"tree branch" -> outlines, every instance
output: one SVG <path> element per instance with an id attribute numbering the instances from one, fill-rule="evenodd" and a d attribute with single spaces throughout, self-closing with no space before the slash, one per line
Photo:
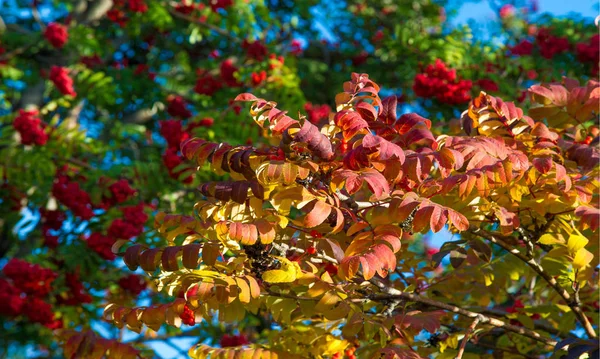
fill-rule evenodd
<path id="1" fill-rule="evenodd" d="M 441 302 L 424 297 L 411 293 L 403 292 L 394 288 L 388 287 L 378 279 L 374 278 L 369 281 L 378 287 L 385 295 L 372 296 L 368 299 L 375 300 L 379 300 L 402 299 L 415 302 L 442 309 L 470 318 L 479 318 L 479 322 L 503 329 L 532 339 L 546 344 L 550 346 L 554 346 L 558 343 L 550 338 L 545 337 L 534 331 L 521 327 L 509 324 L 495 318 L 489 317 L 479 313 L 472 312 L 454 305 Z"/>
<path id="2" fill-rule="evenodd" d="M 552 276 L 548 274 L 538 262 L 533 258 L 529 258 L 518 250 L 508 244 L 497 235 L 480 228 L 471 228 L 470 232 L 483 238 L 501 247 L 525 263 L 530 267 L 550 285 L 563 299 L 571 309 L 580 323 L 581 323 L 589 338 L 596 338 L 597 336 L 591 324 L 577 302 Z"/>
<path id="3" fill-rule="evenodd" d="M 471 333 L 475 330 L 475 328 L 479 322 L 481 318 L 477 317 L 476 317 L 470 326 L 469 326 L 461 343 L 459 350 L 455 359 L 461 359 L 464 353 L 467 343 L 469 342 Z"/>
<path id="4" fill-rule="evenodd" d="M 216 26 L 200 21 L 201 20 L 181 13 L 172 8 L 167 9 L 171 15 L 178 18 L 188 21 L 213 31 L 221 35 L 226 37 L 230 40 L 236 43 L 241 43 L 241 41 L 238 37 L 234 36 L 227 31 Z"/>

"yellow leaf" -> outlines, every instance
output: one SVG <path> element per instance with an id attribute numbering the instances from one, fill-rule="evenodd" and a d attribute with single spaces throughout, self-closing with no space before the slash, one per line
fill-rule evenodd
<path id="1" fill-rule="evenodd" d="M 593 254 L 584 248 L 580 248 L 577 252 L 573 260 L 573 267 L 577 269 L 581 269 L 587 267 L 592 260 L 593 260 L 594 256 Z"/>
<path id="2" fill-rule="evenodd" d="M 561 241 L 560 240 L 556 238 L 554 234 L 548 234 L 548 233 L 543 235 L 539 238 L 538 243 L 548 245 L 556 244 L 557 243 L 561 243 Z"/>
<path id="3" fill-rule="evenodd" d="M 589 240 L 582 235 L 576 230 L 569 236 L 567 244 L 570 253 L 574 255 L 581 249 L 585 247 L 589 241 Z"/>
<path id="4" fill-rule="evenodd" d="M 485 274 L 484 275 L 485 285 L 488 286 L 490 286 L 493 282 L 494 278 L 494 274 L 492 273 L 487 273 Z"/>
<path id="5" fill-rule="evenodd" d="M 266 271 L 262 274 L 262 278 L 265 282 L 272 283 L 290 283 L 296 280 L 297 276 L 297 262 L 296 265 L 287 259 L 282 257 L 276 257 L 281 263 L 281 269 L 271 270 Z"/>

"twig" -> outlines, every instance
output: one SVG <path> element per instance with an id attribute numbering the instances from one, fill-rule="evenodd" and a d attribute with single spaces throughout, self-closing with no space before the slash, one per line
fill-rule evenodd
<path id="1" fill-rule="evenodd" d="M 386 295 L 372 296 L 368 299 L 377 300 L 403 299 L 450 311 L 457 314 L 471 318 L 479 318 L 479 322 L 501 328 L 507 331 L 513 332 L 546 344 L 550 346 L 555 346 L 557 342 L 550 338 L 545 337 L 534 331 L 521 327 L 509 324 L 497 319 L 473 312 L 467 310 L 453 305 L 434 300 L 411 293 L 403 292 L 394 288 L 388 287 L 377 278 L 373 278 L 369 281 L 378 287 Z"/>
<path id="2" fill-rule="evenodd" d="M 32 16 L 41 28 L 42 32 L 45 30 L 46 26 L 41 19 L 40 14 L 38 10 L 37 5 L 34 4 L 31 9 L 32 15 Z"/>
<path id="3" fill-rule="evenodd" d="M 596 338 L 597 336 L 591 324 L 576 301 L 556 280 L 546 272 L 540 264 L 533 258 L 529 258 L 518 250 L 514 248 L 504 241 L 497 235 L 484 230 L 480 228 L 471 228 L 471 233 L 475 234 L 501 247 L 528 265 L 548 283 L 563 299 L 571 309 L 585 330 L 589 338 Z"/>
<path id="4" fill-rule="evenodd" d="M 470 336 L 475 329 L 480 320 L 480 317 L 476 317 L 470 326 L 469 326 L 461 343 L 459 350 L 455 359 L 461 359 L 464 353 L 466 346 L 470 339 Z"/>
<path id="5" fill-rule="evenodd" d="M 241 40 L 237 37 L 234 36 L 227 31 L 216 26 L 200 21 L 201 20 L 181 13 L 172 8 L 167 9 L 171 15 L 178 18 L 185 20 L 206 28 L 226 37 L 232 41 L 237 43 L 241 43 Z"/>

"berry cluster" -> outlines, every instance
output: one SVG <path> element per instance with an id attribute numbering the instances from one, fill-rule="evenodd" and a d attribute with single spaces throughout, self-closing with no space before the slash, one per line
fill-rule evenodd
<path id="1" fill-rule="evenodd" d="M 267 75 L 266 71 L 263 70 L 257 73 L 255 72 L 254 71 L 251 75 L 251 81 L 252 85 L 256 87 L 257 86 L 259 85 L 267 79 Z"/>
<path id="2" fill-rule="evenodd" d="M 143 209 L 143 204 L 140 204 L 136 206 L 123 207 L 122 210 L 124 214 L 124 219 L 115 219 L 108 228 L 108 235 L 113 238 L 118 239 L 129 239 L 140 235 L 143 231 L 144 225 L 148 218 Z"/>
<path id="3" fill-rule="evenodd" d="M 300 41 L 296 39 L 294 39 L 290 42 L 290 46 L 289 50 L 290 54 L 295 55 L 293 56 L 298 56 L 302 54 L 304 50 L 303 51 L 302 45 Z"/>
<path id="4" fill-rule="evenodd" d="M 236 79 L 235 74 L 238 70 L 238 68 L 233 64 L 233 60 L 227 59 L 220 64 L 220 74 L 221 78 L 227 86 L 234 88 L 243 86 L 241 85 L 243 84 Z"/>
<path id="5" fill-rule="evenodd" d="M 44 128 L 45 126 L 39 117 L 37 117 L 39 111 L 35 110 L 26 111 L 24 110 L 19 110 L 19 115 L 14 119 L 13 126 L 17 132 L 19 132 L 22 144 L 27 145 L 31 145 L 35 144 L 40 146 L 45 145 L 48 139 L 48 134 L 45 133 Z"/>
<path id="6" fill-rule="evenodd" d="M 552 59 L 556 55 L 564 52 L 568 50 L 570 46 L 567 38 L 559 37 L 555 36 L 551 34 L 549 28 L 541 28 L 538 32 L 536 36 L 536 41 L 538 45 L 540 50 L 540 54 L 544 57 L 548 59 Z"/>
<path id="7" fill-rule="evenodd" d="M 10 281 L 4 279 L 0 279 L 0 314 L 6 316 L 15 317 L 23 314 L 30 322 L 39 323 L 51 329 L 62 328 L 62 321 L 55 318 L 51 305 L 43 300 L 51 292 L 51 285 L 57 276 L 57 274 L 51 270 L 22 260 L 12 258 L 3 269 L 3 273 Z"/>
<path id="8" fill-rule="evenodd" d="M 233 0 L 211 0 L 209 3 L 211 10 L 216 12 L 220 9 L 227 9 L 227 8 L 232 6 L 233 4 Z"/>
<path id="9" fill-rule="evenodd" d="M 465 103 L 470 100 L 470 92 L 472 85 L 471 80 L 464 80 L 457 77 L 455 69 L 449 70 L 446 66 L 440 59 L 437 59 L 434 65 L 428 65 L 423 73 L 417 74 L 414 80 L 413 89 L 417 96 L 427 98 L 436 98 L 439 102 L 453 105 Z"/>
<path id="10" fill-rule="evenodd" d="M 44 32 L 44 36 L 53 47 L 59 49 L 64 46 L 68 39 L 68 33 L 67 28 L 63 25 L 56 23 L 50 23 L 46 28 Z"/>
<path id="11" fill-rule="evenodd" d="M 533 49 L 533 45 L 530 41 L 526 40 L 523 40 L 516 45 L 510 48 L 510 51 L 512 55 L 519 56 L 529 55 L 532 53 Z"/>
<path id="12" fill-rule="evenodd" d="M 130 275 L 123 277 L 118 281 L 118 285 L 125 291 L 133 296 L 139 295 L 142 291 L 146 289 L 147 284 L 143 277 L 135 274 L 130 274 Z"/>
<path id="13" fill-rule="evenodd" d="M 267 56 L 268 51 L 266 47 L 263 43 L 259 41 L 249 42 L 245 39 L 242 44 L 242 48 L 246 49 L 247 56 L 258 61 L 262 61 Z"/>
<path id="14" fill-rule="evenodd" d="M 109 186 L 109 190 L 112 196 L 109 201 L 113 204 L 119 204 L 124 202 L 136 193 L 136 191 L 130 187 L 129 183 L 126 179 L 122 179 L 115 182 Z"/>
<path id="15" fill-rule="evenodd" d="M 40 211 L 42 223 L 42 232 L 44 239 L 44 245 L 50 248 L 56 248 L 58 245 L 58 236 L 51 235 L 50 232 L 52 230 L 59 230 L 66 219 L 66 215 L 63 211 L 57 210 L 49 210 L 42 208 Z"/>
<path id="16" fill-rule="evenodd" d="M 52 66 L 50 72 L 49 78 L 60 92 L 65 95 L 69 95 L 74 97 L 77 95 L 75 91 L 74 92 L 73 81 L 71 77 L 70 77 L 67 69 L 63 67 L 56 66 Z"/>
<path id="17" fill-rule="evenodd" d="M 79 61 L 87 67 L 91 69 L 101 65 L 103 64 L 103 60 L 96 54 L 89 56 L 82 56 Z"/>
<path id="18" fill-rule="evenodd" d="M 71 179 L 62 170 L 58 173 L 52 188 L 52 193 L 54 197 L 72 211 L 74 215 L 85 220 L 91 219 L 94 215 L 93 208 L 89 194 L 80 188 L 79 183 L 71 181 Z"/>
<path id="19" fill-rule="evenodd" d="M 51 285 L 57 276 L 57 274 L 51 270 L 22 260 L 12 258 L 6 265 L 3 270 L 4 274 L 13 281 L 14 286 L 24 293 L 38 297 L 43 297 L 50 293 L 51 289 Z"/>
<path id="20" fill-rule="evenodd" d="M 190 137 L 188 133 L 184 130 L 181 121 L 175 120 L 160 121 L 160 134 L 166 139 L 168 147 L 174 149 L 179 149 L 180 143 Z"/>
<path id="21" fill-rule="evenodd" d="M 186 103 L 184 99 L 180 96 L 170 95 L 167 99 L 168 104 L 167 111 L 171 116 L 186 119 L 192 116 L 192 114 L 186 107 Z"/>
<path id="22" fill-rule="evenodd" d="M 477 85 L 483 90 L 487 92 L 496 92 L 500 89 L 499 88 L 498 84 L 494 81 L 490 79 L 481 79 L 477 81 Z"/>
<path id="23" fill-rule="evenodd" d="M 304 106 L 305 111 L 307 112 L 307 116 L 309 121 L 314 124 L 318 124 L 322 120 L 327 118 L 331 112 L 331 108 L 326 104 L 320 105 L 314 105 L 308 101 Z"/>
<path id="24" fill-rule="evenodd" d="M 220 81 L 218 78 L 203 70 L 198 70 L 198 78 L 195 85 L 194 90 L 197 93 L 203 95 L 211 96 L 219 90 L 220 90 L 222 86 Z"/>
<path id="25" fill-rule="evenodd" d="M 596 34 L 590 39 L 588 43 L 581 43 L 577 44 L 576 48 L 577 56 L 578 60 L 584 63 L 591 63 L 593 67 L 592 68 L 592 75 L 597 76 L 599 71 L 600 55 L 600 35 Z"/>
<path id="26" fill-rule="evenodd" d="M 184 169 L 176 171 L 175 168 L 183 163 L 183 157 L 178 154 L 178 150 L 173 148 L 167 148 L 165 152 L 162 157 L 164 165 L 167 167 L 170 177 L 177 179 L 181 176 L 184 171 Z M 180 180 L 187 185 L 193 181 L 193 177 L 191 174 Z"/>
<path id="27" fill-rule="evenodd" d="M 220 341 L 220 345 L 222 348 L 229 347 L 234 347 L 246 345 L 250 343 L 245 335 L 241 334 L 237 335 L 232 335 L 226 334 L 221 337 Z"/>
<path id="28" fill-rule="evenodd" d="M 116 257 L 112 251 L 112 247 L 115 242 L 113 238 L 103 235 L 99 233 L 93 233 L 87 238 L 86 242 L 89 248 L 91 249 L 103 258 L 107 260 L 114 260 Z"/>
<path id="29" fill-rule="evenodd" d="M 117 24 L 122 27 L 126 24 L 128 20 L 128 16 L 126 15 L 126 11 L 137 13 L 145 13 L 148 9 L 148 7 L 144 0 L 115 0 L 111 9 L 107 13 L 107 18 L 111 21 Z"/>
<path id="30" fill-rule="evenodd" d="M 185 305 L 183 311 L 180 315 L 180 319 L 181 318 L 183 323 L 189 326 L 191 326 L 195 325 L 195 314 L 193 310 L 186 304 Z"/>
<path id="31" fill-rule="evenodd" d="M 80 281 L 78 273 L 66 273 L 66 284 L 69 289 L 65 296 L 58 296 L 57 301 L 60 304 L 70 306 L 77 306 L 84 303 L 92 303 L 92 297 L 86 292 L 84 287 L 81 281 Z"/>

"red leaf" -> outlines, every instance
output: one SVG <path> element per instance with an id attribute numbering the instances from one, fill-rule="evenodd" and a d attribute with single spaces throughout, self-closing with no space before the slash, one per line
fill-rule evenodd
<path id="1" fill-rule="evenodd" d="M 380 120 L 387 124 L 394 124 L 396 120 L 397 116 L 396 112 L 397 106 L 397 99 L 395 95 L 385 98 L 382 102 L 382 109 L 381 113 L 379 117 Z"/>
<path id="2" fill-rule="evenodd" d="M 448 209 L 448 217 L 450 221 L 450 222 L 454 227 L 460 231 L 464 231 L 468 230 L 469 226 L 469 223 L 466 217 L 460 213 L 452 209 Z"/>
<path id="3" fill-rule="evenodd" d="M 553 162 L 551 157 L 547 156 L 548 157 L 542 157 L 533 159 L 533 164 L 538 171 L 543 174 L 545 174 L 549 172 L 552 168 Z"/>
<path id="4" fill-rule="evenodd" d="M 575 215 L 581 218 L 581 222 L 590 227 L 591 231 L 597 231 L 599 227 L 600 221 L 600 210 L 596 208 L 592 207 L 584 206 L 579 206 L 575 211 Z"/>
<path id="5" fill-rule="evenodd" d="M 378 114 L 375 108 L 370 103 L 364 102 L 359 102 L 355 107 L 357 112 L 360 113 L 361 117 L 368 121 L 375 121 L 375 118 L 376 120 Z"/>
<path id="6" fill-rule="evenodd" d="M 448 210 L 438 205 L 433 205 L 434 208 L 431 215 L 430 221 L 430 225 L 432 232 L 436 233 L 443 229 L 448 220 Z"/>
<path id="7" fill-rule="evenodd" d="M 382 174 L 377 171 L 373 169 L 368 169 L 363 170 L 360 176 L 366 181 L 369 187 L 374 194 L 376 199 L 380 199 L 389 195 L 390 188 L 386 178 Z"/>
<path id="8" fill-rule="evenodd" d="M 334 118 L 334 123 L 342 129 L 343 136 L 344 140 L 348 141 L 354 137 L 359 132 L 364 129 L 368 129 L 368 124 L 360 115 L 360 114 L 354 111 L 349 111 L 341 111 L 336 114 Z"/>
<path id="9" fill-rule="evenodd" d="M 430 204 L 431 205 L 422 205 L 417 211 L 414 216 L 413 223 L 413 232 L 420 232 L 427 228 L 428 228 L 435 206 Z"/>
<path id="10" fill-rule="evenodd" d="M 234 101 L 244 101 L 242 102 L 251 101 L 255 101 L 259 99 L 257 97 L 250 93 L 244 93 L 237 95 Z"/>
<path id="11" fill-rule="evenodd" d="M 396 316 L 396 323 L 400 326 L 406 327 L 410 327 L 418 331 L 425 330 L 432 334 L 438 331 L 441 325 L 440 319 L 447 314 L 442 310 L 438 311 L 426 312 L 415 311 L 409 312 L 404 315 L 400 315 Z"/>
<path id="12" fill-rule="evenodd" d="M 404 163 L 405 157 L 401 147 L 379 136 L 368 134 L 363 138 L 362 145 L 363 147 L 369 150 L 379 150 L 379 159 L 384 161 L 392 159 L 398 159 L 400 163 Z"/>
<path id="13" fill-rule="evenodd" d="M 304 207 L 303 210 L 306 210 L 308 212 L 304 219 L 304 226 L 308 228 L 312 228 L 317 226 L 324 222 L 330 214 L 332 210 L 332 206 L 318 199 L 313 201 Z"/>
<path id="14" fill-rule="evenodd" d="M 536 122 L 533 126 L 531 132 L 532 135 L 538 137 L 550 140 L 550 141 L 554 141 L 558 140 L 559 136 L 558 134 L 549 130 L 547 126 L 544 124 L 540 122 Z"/>

